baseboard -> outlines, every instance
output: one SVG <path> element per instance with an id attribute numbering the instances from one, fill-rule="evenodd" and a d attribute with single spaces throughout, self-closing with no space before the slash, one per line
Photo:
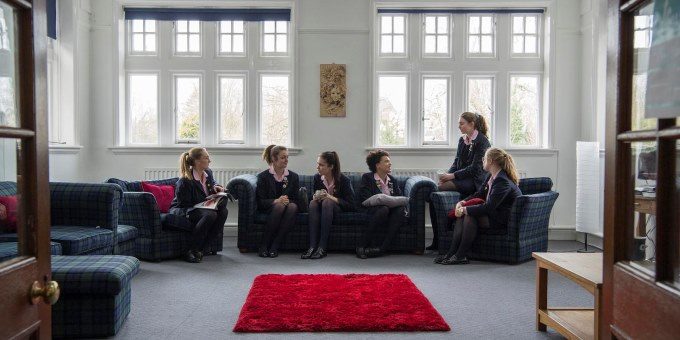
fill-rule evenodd
<path id="1" fill-rule="evenodd" d="M 549 232 L 548 239 L 551 240 L 567 240 L 571 241 L 576 240 L 577 234 L 574 226 L 553 225 L 549 228 Z"/>

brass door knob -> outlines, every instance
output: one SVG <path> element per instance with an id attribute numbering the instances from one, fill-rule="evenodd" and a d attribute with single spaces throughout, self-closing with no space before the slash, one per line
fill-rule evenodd
<path id="1" fill-rule="evenodd" d="M 50 305 L 54 304 L 58 301 L 60 294 L 60 287 L 56 281 L 48 281 L 43 288 L 38 281 L 34 281 L 31 287 L 30 291 L 30 295 L 31 303 L 35 304 L 39 303 L 41 299 L 46 303 Z"/>

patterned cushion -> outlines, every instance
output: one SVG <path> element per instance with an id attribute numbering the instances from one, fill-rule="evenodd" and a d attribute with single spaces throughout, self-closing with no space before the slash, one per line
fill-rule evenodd
<path id="1" fill-rule="evenodd" d="M 7 196 L 16 195 L 17 191 L 16 182 L 6 181 L 0 181 L 0 196 Z"/>
<path id="2" fill-rule="evenodd" d="M 194 226 L 189 219 L 183 216 L 178 215 L 169 213 L 164 213 L 166 214 L 161 213 L 161 222 L 164 230 L 170 230 L 187 231 L 191 232 L 194 228 Z"/>
<path id="3" fill-rule="evenodd" d="M 123 191 L 128 192 L 142 192 L 143 190 L 142 185 L 142 181 L 128 181 L 122 180 L 115 178 L 109 178 L 105 183 L 111 183 L 119 185 Z M 175 178 L 156 180 L 143 181 L 146 183 L 154 185 L 170 185 L 175 186 L 179 178 L 175 177 Z"/>
<path id="4" fill-rule="evenodd" d="M 50 237 L 51 240 L 60 243 L 62 247 L 62 251 L 64 255 L 77 255 L 86 254 L 98 249 L 108 247 L 112 247 L 113 243 L 113 232 L 109 230 L 101 228 L 84 227 L 76 226 L 52 226 Z"/>
<path id="5" fill-rule="evenodd" d="M 109 255 L 89 255 L 87 256 L 56 256 L 52 257 L 52 276 L 60 285 L 62 294 L 101 294 L 114 295 L 119 293 L 125 287 L 129 284 L 132 279 L 138 272 L 140 263 L 138 259 L 129 256 Z"/>
<path id="6" fill-rule="evenodd" d="M 0 242 L 0 262 L 13 258 L 18 256 L 17 242 Z M 55 242 L 50 242 L 51 254 L 54 255 L 62 255 L 62 248 L 60 244 Z"/>
<path id="7" fill-rule="evenodd" d="M 126 241 L 133 240 L 137 238 L 138 234 L 137 228 L 127 225 L 118 225 L 117 228 L 117 239 L 118 243 L 121 243 Z"/>

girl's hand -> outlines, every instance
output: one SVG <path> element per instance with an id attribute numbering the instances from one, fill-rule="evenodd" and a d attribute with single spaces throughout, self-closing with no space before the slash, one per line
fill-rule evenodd
<path id="1" fill-rule="evenodd" d="M 225 190 L 222 186 L 216 185 L 215 184 L 214 189 L 217 193 L 224 192 Z"/>

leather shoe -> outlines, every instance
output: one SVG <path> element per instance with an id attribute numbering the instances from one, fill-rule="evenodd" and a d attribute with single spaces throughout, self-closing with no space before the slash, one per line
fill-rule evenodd
<path id="1" fill-rule="evenodd" d="M 314 253 L 314 248 L 309 248 L 305 253 L 301 255 L 301 259 L 310 259 L 311 257 Z"/>
<path id="2" fill-rule="evenodd" d="M 311 259 L 319 259 L 323 258 L 327 256 L 327 252 L 322 248 L 319 248 L 311 255 Z"/>
<path id="3" fill-rule="evenodd" d="M 193 263 L 199 263 L 200 261 L 199 259 L 195 257 L 195 256 L 191 250 L 189 250 L 184 254 L 183 259 L 188 262 Z"/>
<path id="4" fill-rule="evenodd" d="M 269 257 L 269 253 L 265 247 L 260 247 L 258 250 L 258 256 L 261 257 Z"/>
<path id="5" fill-rule="evenodd" d="M 356 254 L 358 258 L 363 259 L 367 259 L 367 257 L 366 253 L 365 248 L 361 247 L 357 247 L 359 248 L 356 248 Z"/>
<path id="6" fill-rule="evenodd" d="M 437 255 L 434 260 L 433 262 L 436 264 L 441 264 L 444 259 L 446 258 L 446 254 L 441 254 L 443 255 Z"/>
<path id="7" fill-rule="evenodd" d="M 366 248 L 365 251 L 368 257 L 378 257 L 382 255 L 382 252 L 380 248 L 376 247 L 372 247 L 370 248 Z"/>
<path id="8" fill-rule="evenodd" d="M 269 253 L 269 257 L 272 258 L 278 257 L 278 251 L 276 250 L 270 250 Z"/>
<path id="9" fill-rule="evenodd" d="M 470 261 L 466 258 L 468 257 L 457 258 L 455 254 L 442 260 L 441 264 L 444 265 L 451 265 L 468 264 L 469 262 Z"/>
<path id="10" fill-rule="evenodd" d="M 197 258 L 199 262 L 201 262 L 203 258 L 203 253 L 200 251 L 193 251 L 194 256 Z"/>

